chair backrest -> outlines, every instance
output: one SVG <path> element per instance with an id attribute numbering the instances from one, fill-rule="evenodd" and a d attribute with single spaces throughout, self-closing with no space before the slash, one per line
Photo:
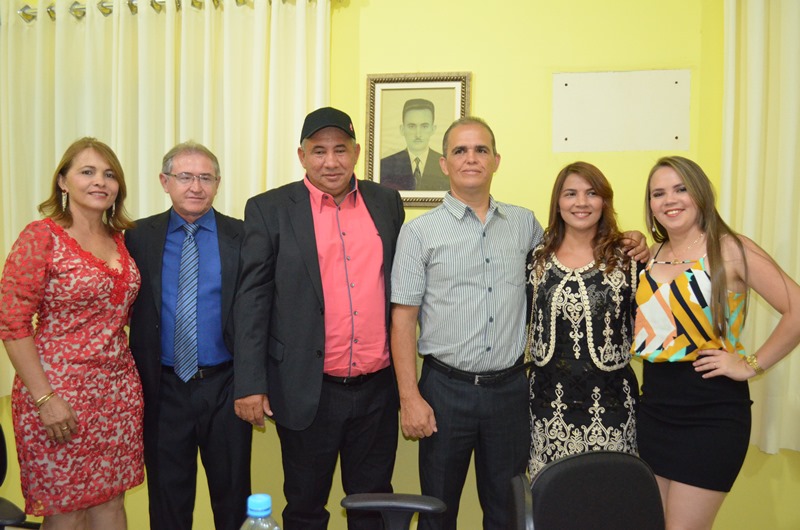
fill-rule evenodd
<path id="1" fill-rule="evenodd" d="M 0 426 L 0 486 L 4 483 L 6 477 L 7 471 L 7 465 L 8 459 L 7 450 L 4 433 L 1 424 Z"/>
<path id="2" fill-rule="evenodd" d="M 532 499 L 530 484 L 526 474 L 522 473 L 512 478 L 511 488 L 512 492 L 511 497 L 511 509 L 513 516 L 513 524 L 512 528 L 515 530 L 534 530 L 533 522 Z"/>
<path id="3" fill-rule="evenodd" d="M 647 464 L 636 456 L 624 453 L 608 451 L 592 451 L 585 453 L 571 455 L 548 464 L 535 476 L 531 484 L 531 497 L 534 529 L 539 530 L 601 529 L 626 530 L 663 530 L 665 526 L 662 504 L 654 474 Z"/>

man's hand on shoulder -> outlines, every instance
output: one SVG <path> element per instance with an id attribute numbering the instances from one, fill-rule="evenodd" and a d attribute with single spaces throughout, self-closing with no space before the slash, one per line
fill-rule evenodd
<path id="1" fill-rule="evenodd" d="M 263 427 L 265 416 L 272 417 L 273 413 L 271 409 L 268 397 L 264 394 L 256 394 L 236 399 L 234 405 L 236 415 L 245 421 L 259 427 Z"/>

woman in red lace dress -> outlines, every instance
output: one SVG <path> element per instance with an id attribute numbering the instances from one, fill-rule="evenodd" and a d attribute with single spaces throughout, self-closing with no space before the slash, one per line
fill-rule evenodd
<path id="1" fill-rule="evenodd" d="M 23 230 L 7 258 L 0 288 L 0 335 L 16 372 L 12 394 L 12 412 L 26 512 L 44 517 L 43 529 L 80 528 L 123 530 L 127 526 L 123 502 L 124 492 L 143 481 L 141 384 L 129 349 L 125 330 L 131 305 L 139 289 L 140 275 L 124 244 L 122 230 L 132 225 L 123 208 L 126 189 L 120 162 L 109 147 L 93 138 L 82 138 L 68 147 L 53 177 L 52 196 L 38 207 L 45 219 L 32 222 Z"/>

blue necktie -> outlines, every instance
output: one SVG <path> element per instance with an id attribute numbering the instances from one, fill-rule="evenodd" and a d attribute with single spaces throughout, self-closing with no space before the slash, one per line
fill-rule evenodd
<path id="1" fill-rule="evenodd" d="M 199 250 L 194 236 L 199 228 L 197 224 L 184 224 L 183 228 L 186 234 L 182 247 L 179 274 L 178 292 L 175 313 L 174 358 L 174 371 L 182 381 L 189 381 L 196 373 L 198 364 L 197 341 L 197 293 L 199 270 Z"/>

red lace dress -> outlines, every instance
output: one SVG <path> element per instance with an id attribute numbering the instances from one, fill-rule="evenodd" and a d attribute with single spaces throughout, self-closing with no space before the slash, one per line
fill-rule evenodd
<path id="1" fill-rule="evenodd" d="M 115 271 L 89 252 L 84 251 L 72 237 L 49 218 L 31 223 L 23 230 L 7 258 L 0 288 L 0 340 L 18 340 L 32 335 L 42 364 L 53 390 L 72 406 L 78 418 L 78 431 L 69 443 L 59 443 L 48 439 L 34 404 L 35 396 L 31 396 L 18 377 L 13 381 L 12 410 L 22 489 L 28 513 L 43 516 L 83 509 L 103 503 L 143 481 L 143 454 L 142 431 L 143 406 L 141 384 L 129 347 L 125 330 L 131 306 L 140 286 L 139 272 L 127 251 L 121 233 L 114 236 L 121 259 L 121 271 Z M 38 321 L 34 333 L 34 315 Z"/>

